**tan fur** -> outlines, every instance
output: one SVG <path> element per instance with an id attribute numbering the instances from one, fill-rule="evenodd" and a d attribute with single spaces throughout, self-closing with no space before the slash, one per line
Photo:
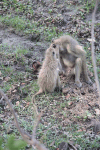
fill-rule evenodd
<path id="1" fill-rule="evenodd" d="M 88 84 L 92 84 L 92 83 L 89 77 L 88 76 L 87 72 L 86 59 L 86 53 L 82 47 L 83 46 L 80 46 L 78 42 L 70 36 L 68 35 L 64 35 L 66 36 L 61 36 L 61 37 L 52 41 L 52 44 L 56 46 L 58 45 L 59 46 L 60 56 L 60 60 L 63 70 L 65 70 L 66 66 L 71 67 L 75 67 L 75 82 L 78 87 L 81 87 L 82 85 L 82 83 L 80 81 L 80 75 L 82 71 L 83 71 L 85 79 Z"/>
<path id="2" fill-rule="evenodd" d="M 34 99 L 36 95 L 40 94 L 46 91 L 49 92 L 53 92 L 56 87 L 61 88 L 59 73 L 59 67 L 60 63 L 59 58 L 59 49 L 58 45 L 56 48 L 53 48 L 52 44 L 46 51 L 45 58 L 43 62 L 42 68 L 41 69 L 39 73 L 38 79 L 39 91 L 34 95 L 32 99 Z"/>

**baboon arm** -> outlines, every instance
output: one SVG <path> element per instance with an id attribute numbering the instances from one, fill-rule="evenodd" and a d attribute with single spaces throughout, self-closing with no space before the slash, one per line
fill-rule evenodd
<path id="1" fill-rule="evenodd" d="M 77 45 L 75 45 L 75 49 L 71 48 L 73 49 L 71 49 L 70 45 L 67 45 L 67 50 L 68 52 L 76 57 L 78 57 L 82 59 L 86 58 L 86 53 L 82 47 L 83 46 Z"/>
<path id="2" fill-rule="evenodd" d="M 66 70 L 65 69 L 67 66 L 66 67 L 63 61 L 62 56 L 60 59 L 61 67 L 62 65 L 61 72 L 61 73 L 66 74 Z"/>
<path id="3" fill-rule="evenodd" d="M 80 77 L 82 65 L 82 61 L 81 58 L 77 58 L 75 64 L 75 84 L 79 87 L 83 86 L 82 85 L 82 83 L 80 81 Z"/>

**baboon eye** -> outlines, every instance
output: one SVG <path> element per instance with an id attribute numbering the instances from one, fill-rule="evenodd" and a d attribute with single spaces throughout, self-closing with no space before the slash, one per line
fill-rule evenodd
<path id="1" fill-rule="evenodd" d="M 52 53 L 54 57 L 55 52 L 53 51 Z"/>
<path id="2" fill-rule="evenodd" d="M 53 48 L 56 48 L 56 46 L 57 45 L 53 44 Z"/>

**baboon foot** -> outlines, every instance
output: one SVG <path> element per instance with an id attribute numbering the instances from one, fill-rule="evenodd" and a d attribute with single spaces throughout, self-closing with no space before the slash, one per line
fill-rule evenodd
<path id="1" fill-rule="evenodd" d="M 75 81 L 75 85 L 77 85 L 80 89 L 82 87 L 82 83 L 79 81 Z"/>
<path id="2" fill-rule="evenodd" d="M 89 78 L 86 82 L 87 84 L 92 85 L 93 85 L 93 83 Z"/>

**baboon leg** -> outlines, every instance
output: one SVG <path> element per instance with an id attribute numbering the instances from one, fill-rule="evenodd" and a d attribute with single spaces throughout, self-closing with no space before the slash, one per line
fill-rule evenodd
<path id="1" fill-rule="evenodd" d="M 58 66 L 60 72 L 62 70 L 62 66 L 60 61 L 59 59 Z"/>
<path id="2" fill-rule="evenodd" d="M 76 48 L 76 54 L 73 55 L 75 55 L 80 58 L 81 58 L 82 62 L 82 67 L 85 79 L 87 83 L 91 85 L 92 83 L 92 82 L 89 77 L 87 72 L 86 59 L 86 53 L 81 46 L 78 45 L 74 48 Z"/>
<path id="3" fill-rule="evenodd" d="M 82 83 L 80 81 L 80 77 L 82 65 L 82 61 L 81 58 L 77 58 L 75 64 L 75 83 L 78 87 L 82 87 Z"/>
<path id="4" fill-rule="evenodd" d="M 58 76 L 56 85 L 56 89 L 59 89 L 60 92 L 62 90 L 62 88 L 59 75 Z"/>
<path id="5" fill-rule="evenodd" d="M 65 70 L 66 66 L 64 64 L 62 57 L 60 57 L 60 62 L 62 67 L 62 71 L 61 71 L 65 76 L 66 72 L 66 68 Z"/>

